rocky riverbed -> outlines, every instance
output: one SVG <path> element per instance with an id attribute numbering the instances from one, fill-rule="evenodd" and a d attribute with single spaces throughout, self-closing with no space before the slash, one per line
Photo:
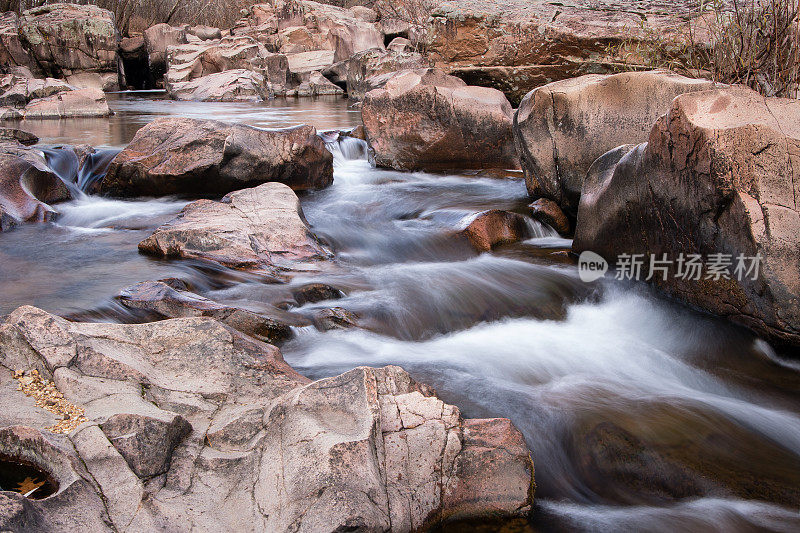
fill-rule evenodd
<path id="1" fill-rule="evenodd" d="M 369 8 L 279 0 L 246 8 L 231 29 L 163 23 L 121 36 L 111 13 L 92 6 L 54 4 L 0 19 L 3 123 L 0 140 L 0 399 L 0 529 L 12 531 L 334 531 L 793 530 L 800 527 L 800 363 L 800 216 L 797 205 L 800 158 L 800 103 L 660 70 L 614 74 L 619 44 L 649 37 L 627 31 L 632 17 L 664 32 L 679 32 L 691 14 L 688 6 L 634 3 L 444 2 L 433 12 L 425 49 L 415 28 Z M 162 92 L 116 93 L 126 86 Z M 603 261 L 608 273 L 587 277 Z"/>

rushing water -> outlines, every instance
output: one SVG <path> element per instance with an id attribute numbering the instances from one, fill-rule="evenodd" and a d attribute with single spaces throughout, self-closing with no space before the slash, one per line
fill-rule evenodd
<path id="1" fill-rule="evenodd" d="M 575 267 L 556 253 L 571 244 L 531 220 L 527 241 L 478 255 L 456 231 L 468 216 L 490 207 L 525 212 L 525 189 L 521 176 L 445 175 L 394 172 L 372 168 L 359 141 L 348 139 L 329 145 L 335 156 L 335 181 L 332 187 L 302 197 L 304 213 L 314 230 L 336 252 L 336 261 L 322 272 L 297 277 L 287 286 L 186 261 L 161 261 L 138 255 L 135 244 L 186 204 L 178 198 L 120 201 L 88 196 L 57 206 L 62 215 L 54 225 L 22 227 L 0 236 L 0 315 L 26 302 L 74 317 L 135 320 L 114 306 L 113 296 L 122 288 L 137 281 L 174 276 L 188 280 L 198 292 L 217 300 L 257 310 L 289 301 L 292 287 L 314 281 L 331 284 L 345 292 L 343 299 L 306 305 L 299 312 L 335 305 L 357 314 L 361 329 L 322 331 L 303 327 L 282 349 L 288 362 L 311 378 L 333 375 L 360 365 L 400 364 L 471 417 L 502 416 L 511 418 L 524 434 L 534 456 L 538 498 L 532 523 L 505 523 L 503 531 L 800 531 L 800 363 L 774 353 L 769 345 L 741 329 L 668 301 L 646 287 L 605 280 L 588 285 L 579 280 Z M 359 117 L 340 100 L 276 101 L 268 105 L 189 104 L 129 97 L 112 102 L 119 114 L 105 121 L 69 125 L 40 123 L 36 132 L 50 143 L 90 143 L 119 148 L 153 115 L 177 113 L 279 127 L 308 121 L 320 129 L 353 126 Z"/>

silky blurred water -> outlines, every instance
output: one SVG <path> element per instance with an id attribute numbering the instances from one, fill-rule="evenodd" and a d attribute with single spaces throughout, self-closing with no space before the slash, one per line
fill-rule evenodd
<path id="1" fill-rule="evenodd" d="M 157 260 L 138 254 L 136 244 L 181 210 L 187 199 L 166 198 L 123 201 L 87 196 L 57 206 L 61 216 L 54 224 L 24 226 L 0 236 L 0 315 L 28 303 L 57 313 L 103 320 L 134 320 L 112 298 L 123 287 L 142 280 L 179 276 L 209 298 L 255 310 L 291 305 L 293 289 L 316 281 L 341 289 L 344 298 L 294 308 L 300 314 L 335 305 L 356 314 L 361 328 L 321 332 L 311 327 L 299 328 L 294 339 L 280 347 L 288 363 L 312 378 L 334 375 L 360 365 L 401 365 L 471 417 L 509 417 L 525 435 L 536 467 L 537 501 L 533 521 L 496 524 L 459 524 L 450 530 L 513 531 L 800 531 L 800 365 L 744 330 L 667 300 L 646 286 L 603 280 L 589 285 L 580 281 L 575 267 L 559 253 L 571 245 L 549 228 L 529 219 L 526 240 L 488 253 L 476 253 L 458 231 L 469 217 L 484 209 L 506 209 L 526 214 L 527 196 L 520 173 L 491 177 L 476 173 L 431 174 L 384 171 L 371 165 L 363 143 L 350 138 L 329 144 L 335 158 L 334 185 L 301 197 L 304 214 L 315 233 L 334 251 L 336 259 L 316 272 L 299 275 L 286 285 L 194 262 Z M 264 105 L 180 103 L 129 95 L 111 102 L 118 114 L 108 120 L 39 124 L 32 128 L 48 143 L 88 143 L 119 148 L 144 124 L 158 115 L 177 114 L 279 127 L 310 121 L 320 129 L 352 127 L 360 117 L 340 99 L 274 101 Z"/>

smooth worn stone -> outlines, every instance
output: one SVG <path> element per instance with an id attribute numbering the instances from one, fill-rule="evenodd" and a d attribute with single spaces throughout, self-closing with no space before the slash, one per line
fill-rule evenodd
<path id="1" fill-rule="evenodd" d="M 95 490 L 93 482 L 86 473 L 81 462 L 75 455 L 70 444 L 39 428 L 14 425 L 0 428 L 0 452 L 7 456 L 21 459 L 35 465 L 49 474 L 58 486 L 56 492 L 42 499 L 26 498 L 21 494 L 9 491 L 0 492 L 0 531 L 31 531 L 60 532 L 87 530 L 105 532 L 111 530 L 104 500 Z"/>
<path id="2" fill-rule="evenodd" d="M 518 168 L 519 164 L 514 146 L 511 124 L 513 111 L 505 96 L 495 89 L 468 86 L 461 80 L 434 69 L 401 72 L 386 83 L 386 87 L 366 93 L 362 109 L 362 118 L 369 142 L 375 153 L 377 165 L 404 170 L 447 168 Z"/>
<path id="3" fill-rule="evenodd" d="M 44 222 L 52 219 L 56 211 L 48 204 L 70 199 L 71 195 L 66 185 L 52 172 L 39 152 L 17 143 L 0 143 L 0 231 L 6 230 L 21 222 Z"/>
<path id="4" fill-rule="evenodd" d="M 511 212 L 499 210 L 490 210 L 476 214 L 465 221 L 465 227 L 460 233 L 466 237 L 477 251 L 486 252 L 499 245 L 516 242 L 525 238 L 527 231 L 527 224 L 524 216 Z"/>
<path id="5" fill-rule="evenodd" d="M 605 152 L 623 144 L 635 144 L 646 141 L 654 122 L 668 110 L 673 98 L 683 93 L 708 89 L 714 85 L 710 81 L 687 78 L 667 71 L 649 71 L 610 75 L 590 75 L 549 84 L 536 89 L 525 96 L 514 116 L 514 137 L 524 173 L 529 194 L 534 198 L 547 198 L 554 201 L 572 218 L 576 215 L 583 180 L 592 163 Z"/>
<path id="6" fill-rule="evenodd" d="M 556 203 L 551 200 L 542 198 L 535 201 L 528 206 L 530 209 L 533 218 L 553 228 L 561 235 L 567 235 L 570 231 L 570 223 L 568 218 Z"/>
<path id="7" fill-rule="evenodd" d="M 221 194 L 271 181 L 283 182 L 296 190 L 316 189 L 331 185 L 333 177 L 332 157 L 312 126 L 302 126 L 273 130 L 265 130 L 239 124 L 177 117 L 158 118 L 140 129 L 129 144 L 113 160 L 101 185 L 101 192 L 117 196 L 188 194 L 192 195 Z"/>
<path id="8" fill-rule="evenodd" d="M 195 258 L 214 262 L 233 268 L 249 269 L 296 268 L 305 262 L 328 258 L 328 254 L 309 230 L 302 217 L 298 198 L 289 187 L 271 181 L 252 189 L 246 189 L 230 193 L 220 202 L 209 200 L 199 200 L 186 206 L 177 218 L 161 227 L 139 244 L 139 249 L 148 253 L 171 257 Z"/>
<path id="9" fill-rule="evenodd" d="M 154 312 L 166 318 L 197 316 L 206 316 L 214 318 L 227 325 L 257 339 L 268 342 L 277 342 L 285 340 L 292 336 L 291 326 L 299 326 L 308 325 L 308 322 L 299 317 L 282 313 L 277 309 L 270 315 L 252 312 L 245 309 L 224 305 L 188 291 L 185 287 L 176 287 L 162 281 L 149 281 L 139 283 L 123 290 L 118 297 L 121 304 L 129 308 Z"/>
<path id="10" fill-rule="evenodd" d="M 667 255 L 667 273 L 656 271 L 651 282 L 691 304 L 744 325 L 777 344 L 800 346 L 800 218 L 797 205 L 799 186 L 794 176 L 800 175 L 800 104 L 796 100 L 764 97 L 746 88 L 722 88 L 682 95 L 674 100 L 668 113 L 655 123 L 647 143 L 619 147 L 601 156 L 590 169 L 583 186 L 573 246 L 574 252 L 594 251 L 615 265 L 620 254 L 642 254 L 648 265 L 651 255 L 660 260 Z M 682 254 L 685 260 L 693 254 L 700 254 L 703 270 L 697 274 L 678 276 L 678 260 Z M 752 258 L 760 256 L 757 269 Z"/>

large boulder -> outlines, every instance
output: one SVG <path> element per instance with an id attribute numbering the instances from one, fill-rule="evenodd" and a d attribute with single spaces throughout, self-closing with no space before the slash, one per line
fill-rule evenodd
<path id="1" fill-rule="evenodd" d="M 596 161 L 584 182 L 573 247 L 576 252 L 591 250 L 614 263 L 619 254 L 650 254 L 673 261 L 665 278 L 659 270 L 651 281 L 687 302 L 737 322 L 778 343 L 800 345 L 800 215 L 797 204 L 800 186 L 794 176 L 800 175 L 800 101 L 764 97 L 744 88 L 724 88 L 681 95 L 653 128 L 647 143 L 614 149 Z M 691 254 L 700 254 L 706 265 L 700 274 L 689 273 L 686 265 L 682 277 L 677 275 L 680 256 L 688 260 Z M 749 270 L 757 254 L 762 257 L 757 271 Z"/>
<path id="2" fill-rule="evenodd" d="M 507 419 L 464 420 L 457 408 L 441 401 L 429 387 L 416 382 L 399 367 L 357 368 L 339 376 L 311 382 L 288 367 L 277 348 L 251 339 L 209 318 L 188 318 L 133 325 L 70 322 L 30 306 L 15 310 L 0 327 L 0 376 L 13 367 L 25 376 L 37 370 L 74 407 L 85 411 L 86 422 L 61 438 L 43 431 L 43 423 L 31 419 L 31 428 L 0 429 L 0 453 L 22 454 L 49 469 L 64 488 L 55 495 L 0 514 L 0 528 L 13 530 L 23 523 L 52 532 L 80 530 L 76 517 L 93 531 L 150 531 L 177 524 L 177 531 L 225 529 L 235 531 L 420 531 L 450 519 L 482 519 L 524 516 L 531 511 L 533 466 L 522 436 Z M 29 400 L 13 380 L 0 380 L 3 397 L 9 400 L 2 416 L 12 422 Z"/>
<path id="3" fill-rule="evenodd" d="M 44 75 L 59 78 L 64 78 L 82 72 L 107 73 L 113 76 L 117 73 L 117 49 L 119 37 L 116 28 L 113 15 L 110 11 L 90 5 L 80 5 L 65 3 L 45 5 L 25 11 L 19 19 L 19 34 L 22 42 L 35 62 L 36 66 Z"/>
<path id="4" fill-rule="evenodd" d="M 307 50 L 331 50 L 335 52 L 335 61 L 345 60 L 354 54 L 372 48 L 384 48 L 383 34 L 369 15 L 363 12 L 359 13 L 332 5 L 305 0 L 288 0 L 274 2 L 279 32 L 279 45 L 285 53 L 300 42 Z M 299 29 L 305 27 L 305 32 Z"/>
<path id="5" fill-rule="evenodd" d="M 275 130 L 264 130 L 244 125 L 197 119 L 171 117 L 157 119 L 139 130 L 127 147 L 114 158 L 101 185 L 101 192 L 120 196 L 186 194 L 190 195 L 221 194 L 271 181 L 283 182 L 296 190 L 316 189 L 330 185 L 333 178 L 332 156 L 311 125 Z"/>
<path id="6" fill-rule="evenodd" d="M 673 99 L 681 93 L 708 89 L 714 85 L 709 81 L 692 79 L 665 71 L 623 73 L 614 75 L 592 75 L 551 83 L 533 90 L 525 96 L 514 116 L 514 135 L 529 193 L 534 198 L 547 198 L 553 200 L 571 217 L 576 215 L 582 183 L 591 164 L 603 153 L 623 144 L 635 144 L 645 141 L 655 121 L 668 110 Z"/>
<path id="7" fill-rule="evenodd" d="M 55 211 L 48 204 L 69 199 L 71 195 L 65 184 L 50 170 L 40 152 L 25 147 L 16 143 L 0 143 L 0 231 L 6 230 L 21 222 L 43 222 L 53 218 Z"/>
<path id="8" fill-rule="evenodd" d="M 394 50 L 385 50 L 374 48 L 369 50 L 354 54 L 345 64 L 343 79 L 346 83 L 348 96 L 352 100 L 361 101 L 367 92 L 384 86 L 399 71 L 425 68 L 429 66 L 428 62 L 420 53 Z"/>
<path id="9" fill-rule="evenodd" d="M 384 88 L 369 92 L 363 102 L 362 117 L 369 143 L 375 151 L 376 162 L 382 166 L 399 169 L 468 168 L 519 168 L 511 128 L 513 110 L 503 94 L 495 89 L 468 86 L 461 80 L 433 69 L 402 72 L 392 78 Z"/>
<path id="10" fill-rule="evenodd" d="M 165 256 L 201 259 L 218 263 L 232 268 L 251 269 L 268 269 L 272 267 L 293 268 L 295 263 L 325 258 L 329 255 L 319 244 L 306 225 L 302 217 L 298 198 L 290 188 L 280 183 L 270 182 L 254 188 L 241 190 L 230 193 L 219 202 L 208 200 L 199 200 L 186 206 L 176 219 L 160 227 L 149 237 L 139 244 L 139 249 L 148 253 Z"/>

